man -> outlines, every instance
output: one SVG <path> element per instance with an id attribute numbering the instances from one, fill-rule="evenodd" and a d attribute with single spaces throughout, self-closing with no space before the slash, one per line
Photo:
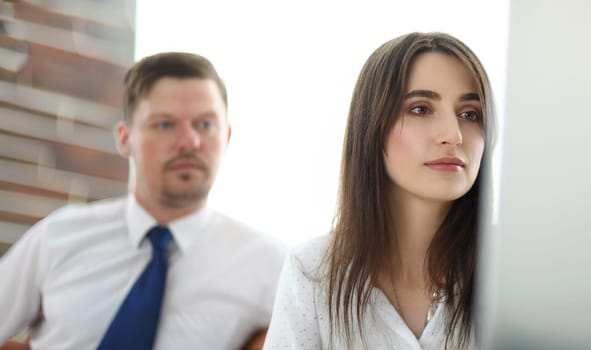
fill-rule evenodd
<path id="1" fill-rule="evenodd" d="M 230 138 L 231 129 L 227 119 L 227 101 L 226 88 L 209 61 L 203 57 L 186 53 L 164 53 L 145 58 L 132 67 L 125 77 L 125 97 L 126 121 L 116 125 L 119 151 L 132 161 L 133 192 L 125 197 L 62 208 L 32 227 L 0 261 L 0 344 L 33 321 L 31 347 L 43 349 L 104 349 L 124 348 L 189 349 L 237 349 L 255 332 L 266 327 L 270 319 L 276 284 L 284 256 L 284 247 L 244 225 L 206 207 L 207 198 Z"/>

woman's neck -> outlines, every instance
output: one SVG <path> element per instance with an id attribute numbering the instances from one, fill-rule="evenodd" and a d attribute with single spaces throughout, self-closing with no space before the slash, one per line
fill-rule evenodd
<path id="1" fill-rule="evenodd" d="M 394 238 L 394 245 L 395 252 L 393 256 L 396 261 L 392 261 L 393 273 L 396 279 L 401 279 L 406 282 L 423 284 L 426 280 L 424 264 L 427 252 L 435 234 L 443 221 L 449 210 L 451 203 L 431 201 L 414 196 L 400 194 L 395 197 L 393 202 L 392 215 L 394 219 L 392 234 Z"/>
<path id="2" fill-rule="evenodd" d="M 388 268 L 383 271 L 378 285 L 412 332 L 418 339 L 424 330 L 426 317 L 434 302 L 429 277 L 425 268 L 425 260 L 429 247 L 434 236 L 448 212 L 451 204 L 426 200 L 406 193 L 394 196 L 392 209 L 393 227 L 391 233 L 393 240 L 393 248 L 392 260 Z"/>

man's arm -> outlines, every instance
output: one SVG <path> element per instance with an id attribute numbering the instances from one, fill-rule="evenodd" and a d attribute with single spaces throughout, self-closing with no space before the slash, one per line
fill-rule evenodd
<path id="1" fill-rule="evenodd" d="M 30 348 L 29 344 L 27 343 L 18 342 L 12 341 L 8 341 L 8 342 L 2 345 L 0 345 L 0 350 L 29 350 Z"/>
<path id="2" fill-rule="evenodd" d="M 0 345 L 4 343 L 18 332 L 30 325 L 39 316 L 41 300 L 40 292 L 41 278 L 41 258 L 40 245 L 42 224 L 36 224 L 0 258 Z"/>
<path id="3" fill-rule="evenodd" d="M 30 350 L 30 332 L 27 332 L 27 334 L 25 334 L 21 337 L 19 336 L 7 342 L 2 345 L 0 345 L 0 350 Z"/>
<path id="4" fill-rule="evenodd" d="M 267 332 L 267 328 L 256 331 L 241 349 L 242 350 L 262 350 L 264 343 L 265 337 Z"/>

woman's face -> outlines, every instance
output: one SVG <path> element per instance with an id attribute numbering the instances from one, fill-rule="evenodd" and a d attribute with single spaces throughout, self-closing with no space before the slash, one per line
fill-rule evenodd
<path id="1" fill-rule="evenodd" d="M 384 155 L 385 168 L 394 185 L 394 195 L 399 198 L 410 196 L 432 201 L 449 202 L 457 199 L 467 193 L 474 183 L 478 173 L 483 153 L 485 141 L 482 119 L 482 106 L 471 74 L 458 59 L 442 53 L 428 52 L 417 56 L 409 68 L 407 83 L 399 116 L 387 136 Z"/>

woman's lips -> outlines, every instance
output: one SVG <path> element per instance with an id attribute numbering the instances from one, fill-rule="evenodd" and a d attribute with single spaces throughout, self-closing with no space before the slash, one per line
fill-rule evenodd
<path id="1" fill-rule="evenodd" d="M 437 159 L 426 162 L 425 165 L 426 166 L 433 170 L 439 171 L 450 172 L 456 172 L 461 170 L 465 167 L 465 162 L 459 158 L 453 157 L 443 157 Z"/>

